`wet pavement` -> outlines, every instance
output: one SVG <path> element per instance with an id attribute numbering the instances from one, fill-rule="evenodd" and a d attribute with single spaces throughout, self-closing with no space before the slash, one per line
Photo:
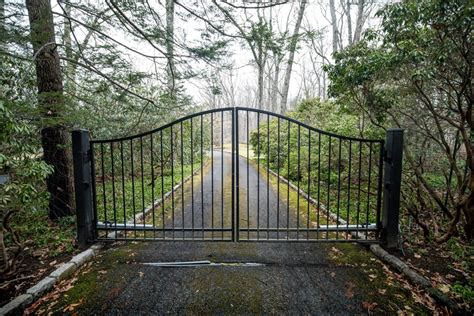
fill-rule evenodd
<path id="1" fill-rule="evenodd" d="M 42 311 L 57 314 L 91 314 L 124 315 L 173 314 L 314 314 L 347 315 L 372 313 L 379 314 L 394 314 L 407 306 L 415 313 L 427 313 L 422 305 L 414 302 L 411 293 L 384 271 L 381 264 L 364 248 L 355 244 L 243 242 L 239 243 L 225 242 L 176 242 L 161 242 L 117 244 L 106 250 L 92 263 L 85 267 L 73 278 L 74 282 L 65 281 L 56 288 L 58 295 L 54 295 L 38 308 Z M 184 267 L 161 267 L 146 265 L 152 263 L 186 262 L 207 260 L 218 265 L 208 265 Z M 240 265 L 250 263 L 260 265 Z"/>
<path id="2" fill-rule="evenodd" d="M 233 218 L 232 201 L 232 157 L 230 153 L 215 150 L 204 167 L 193 176 L 183 187 L 174 192 L 174 198 L 166 201 L 167 206 L 164 218 L 161 209 L 157 209 L 155 223 L 160 223 L 156 227 L 168 229 L 164 236 L 169 239 L 199 239 L 230 240 L 232 236 L 232 226 L 233 220 L 239 223 L 239 238 L 243 240 L 254 239 L 297 239 L 316 238 L 315 233 L 308 233 L 304 231 L 307 227 L 313 228 L 317 226 L 317 210 L 303 198 L 297 199 L 289 197 L 297 194 L 280 181 L 279 188 L 277 178 L 268 172 L 263 162 L 259 166 L 258 162 L 252 161 L 248 163 L 245 157 L 239 156 L 239 194 L 234 197 L 235 200 L 239 199 L 239 206 L 235 205 L 235 212 L 239 214 Z M 164 237 L 161 232 L 155 232 L 154 237 L 159 239 Z M 321 215 L 320 222 L 326 219 Z M 148 223 L 153 222 L 149 218 Z"/>

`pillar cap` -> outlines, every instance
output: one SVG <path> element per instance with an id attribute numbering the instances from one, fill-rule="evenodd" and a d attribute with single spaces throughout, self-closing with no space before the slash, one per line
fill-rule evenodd
<path id="1" fill-rule="evenodd" d="M 402 128 L 389 128 L 388 130 L 387 128 L 387 132 L 403 132 L 406 130 Z"/>

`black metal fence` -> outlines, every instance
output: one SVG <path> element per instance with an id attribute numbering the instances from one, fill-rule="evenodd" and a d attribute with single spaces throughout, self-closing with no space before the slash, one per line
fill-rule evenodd
<path id="1" fill-rule="evenodd" d="M 88 141 L 87 131 L 75 131 L 74 157 L 76 176 L 76 200 L 86 201 L 78 204 L 78 212 L 86 212 L 90 216 L 78 216 L 78 226 L 82 227 L 81 240 L 145 240 L 278 241 L 344 241 L 357 240 L 378 241 L 382 226 L 382 212 L 383 170 L 385 150 L 384 141 L 347 137 L 319 130 L 291 118 L 266 111 L 239 107 L 216 109 L 189 115 L 152 131 L 124 138 Z M 88 201 L 84 196 L 91 196 L 93 201 Z"/>
<path id="2" fill-rule="evenodd" d="M 380 226 L 384 141 L 347 137 L 319 130 L 291 118 L 266 111 L 244 108 L 236 108 L 236 117 L 236 159 L 238 196 L 236 200 L 236 212 L 239 224 L 236 228 L 236 240 L 352 240 L 356 238 L 364 240 L 377 240 Z M 256 179 L 252 179 L 251 167 L 256 169 Z M 246 152 L 242 156 L 239 148 L 243 143 Z M 245 184 L 243 189 L 241 183 Z"/>

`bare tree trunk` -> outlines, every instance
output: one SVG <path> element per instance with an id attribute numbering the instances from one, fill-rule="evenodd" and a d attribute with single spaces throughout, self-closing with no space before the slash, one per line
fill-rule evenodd
<path id="1" fill-rule="evenodd" d="M 40 110 L 43 120 L 43 126 L 41 133 L 44 161 L 53 167 L 53 172 L 47 177 L 47 188 L 50 194 L 49 211 L 50 218 L 54 219 L 72 214 L 72 188 L 70 164 L 69 158 L 67 153 L 68 143 L 63 114 L 64 109 L 63 88 L 59 56 L 55 40 L 54 25 L 50 0 L 26 0 L 26 4 L 30 22 L 31 40 L 34 52 L 38 92 L 38 99 Z"/>
<path id="2" fill-rule="evenodd" d="M 170 96 L 173 103 L 175 102 L 175 83 L 176 75 L 174 61 L 174 47 L 173 43 L 174 37 L 174 0 L 166 0 L 166 47 L 168 58 L 168 74 L 167 83 Z"/>
<path id="3" fill-rule="evenodd" d="M 339 44 L 338 46 L 339 42 L 338 30 L 336 13 L 334 0 L 329 0 L 329 6 L 331 18 L 332 32 L 332 39 L 333 53 L 337 52 L 338 50 Z"/>
<path id="4" fill-rule="evenodd" d="M 322 99 L 324 100 L 326 99 L 327 83 L 326 71 L 323 71 L 323 76 L 322 80 L 323 84 L 322 93 Z M 324 67 L 324 62 L 323 65 Z"/>
<path id="5" fill-rule="evenodd" d="M 258 69 L 258 89 L 257 104 L 257 108 L 261 110 L 263 105 L 264 85 L 264 65 L 261 59 L 262 52 L 260 48 L 259 53 L 260 61 L 257 65 Z"/>
<path id="6" fill-rule="evenodd" d="M 355 44 L 359 42 L 361 36 L 363 25 L 365 21 L 364 10 L 365 4 L 365 0 L 359 0 L 357 8 L 358 8 L 357 18 L 356 23 L 356 27 L 355 29 L 353 43 Z"/>
<path id="7" fill-rule="evenodd" d="M 302 1 L 299 9 L 297 19 L 292 37 L 290 42 L 289 51 L 289 55 L 286 69 L 284 82 L 282 92 L 282 97 L 280 105 L 280 113 L 286 112 L 287 106 L 287 102 L 289 87 L 294 59 L 297 44 L 299 37 L 299 31 L 304 13 L 306 5 L 306 0 Z"/>
<path id="8" fill-rule="evenodd" d="M 351 7 L 350 0 L 347 0 L 346 5 L 346 12 L 347 22 L 347 26 L 348 36 L 347 34 L 348 42 L 348 46 L 351 46 L 353 42 L 352 37 L 352 26 L 351 11 Z"/>
<path id="9" fill-rule="evenodd" d="M 272 81 L 271 94 L 271 109 L 274 113 L 277 109 L 278 96 L 279 90 L 278 85 L 280 69 L 280 60 L 278 56 L 275 56 L 275 69 L 274 76 Z"/>
<path id="10" fill-rule="evenodd" d="M 71 6 L 67 1 L 64 5 L 64 9 L 66 17 L 63 18 L 63 43 L 65 48 L 65 52 L 66 56 L 70 61 L 67 61 L 66 66 L 66 71 L 71 79 L 71 80 L 66 79 L 65 82 L 66 87 L 74 96 L 74 91 L 71 91 L 75 88 L 74 82 L 70 82 L 75 79 L 75 65 L 72 61 L 74 58 L 72 48 L 71 31 L 69 18 L 67 18 L 71 16 Z"/>
<path id="11" fill-rule="evenodd" d="M 1 38 L 6 35 L 5 30 L 5 0 L 0 0 L 0 43 L 4 42 L 4 38 Z"/>

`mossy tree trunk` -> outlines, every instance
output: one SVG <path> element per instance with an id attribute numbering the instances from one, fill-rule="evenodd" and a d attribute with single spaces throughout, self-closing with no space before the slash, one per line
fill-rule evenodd
<path id="1" fill-rule="evenodd" d="M 30 23 L 30 35 L 33 48 L 38 92 L 38 100 L 42 121 L 41 137 L 44 157 L 45 162 L 51 165 L 54 169 L 47 179 L 47 188 L 50 194 L 49 209 L 50 218 L 55 219 L 72 214 L 72 187 L 70 165 L 70 161 L 67 150 L 68 144 L 64 116 L 64 108 L 63 87 L 59 56 L 55 40 L 54 25 L 50 0 L 26 0 L 26 4 Z"/>

